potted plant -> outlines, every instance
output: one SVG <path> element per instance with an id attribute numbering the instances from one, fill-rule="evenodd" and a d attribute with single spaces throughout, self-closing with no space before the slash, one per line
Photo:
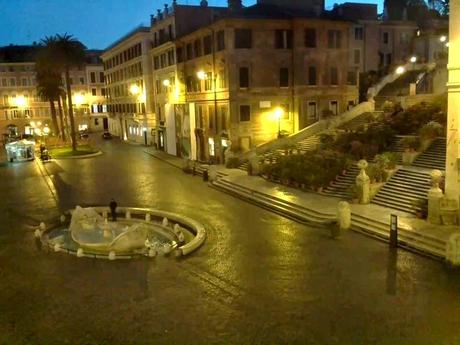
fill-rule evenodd
<path id="1" fill-rule="evenodd" d="M 403 152 L 402 156 L 402 160 L 404 165 L 409 165 L 413 163 L 417 154 L 417 151 L 420 145 L 420 140 L 416 137 L 406 137 L 403 141 L 404 152 Z"/>

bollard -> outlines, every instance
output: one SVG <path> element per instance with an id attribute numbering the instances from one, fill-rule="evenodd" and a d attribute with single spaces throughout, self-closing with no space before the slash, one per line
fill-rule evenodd
<path id="1" fill-rule="evenodd" d="M 390 240 L 389 245 L 390 243 L 390 248 L 397 248 L 398 244 L 398 220 L 397 215 L 391 214 L 390 231 Z"/>
<path id="2" fill-rule="evenodd" d="M 204 182 L 208 182 L 209 178 L 208 171 L 207 169 L 203 171 L 203 180 Z"/>

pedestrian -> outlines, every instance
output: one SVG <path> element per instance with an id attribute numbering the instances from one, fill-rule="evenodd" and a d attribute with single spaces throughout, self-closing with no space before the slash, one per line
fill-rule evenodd
<path id="1" fill-rule="evenodd" d="M 112 198 L 110 203 L 109 206 L 111 211 L 112 221 L 116 222 L 117 218 L 116 211 L 117 206 L 118 206 L 116 201 Z"/>

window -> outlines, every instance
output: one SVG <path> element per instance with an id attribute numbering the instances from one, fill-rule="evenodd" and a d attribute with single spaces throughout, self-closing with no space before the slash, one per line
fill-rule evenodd
<path id="1" fill-rule="evenodd" d="M 95 77 L 95 73 L 93 72 L 91 72 L 90 77 L 91 83 L 95 83 L 96 82 Z"/>
<path id="2" fill-rule="evenodd" d="M 249 29 L 235 29 L 235 49 L 251 49 L 252 47 L 252 31 Z"/>
<path id="3" fill-rule="evenodd" d="M 106 89 L 105 88 L 101 88 L 101 96 L 106 96 Z"/>
<path id="4" fill-rule="evenodd" d="M 169 66 L 174 64 L 174 50 L 169 50 L 167 54 L 168 58 L 168 64 Z"/>
<path id="5" fill-rule="evenodd" d="M 240 122 L 246 122 L 250 121 L 251 114 L 250 113 L 250 106 L 248 105 L 240 105 Z"/>
<path id="6" fill-rule="evenodd" d="M 337 30 L 328 30 L 328 48 L 333 49 L 337 49 L 341 48 L 341 31 Z"/>
<path id="7" fill-rule="evenodd" d="M 187 76 L 186 79 L 186 91 L 188 92 L 192 92 L 193 90 L 193 77 L 191 76 Z"/>
<path id="8" fill-rule="evenodd" d="M 357 83 L 357 75 L 356 71 L 352 70 L 349 70 L 347 74 L 347 84 L 350 85 L 356 85 Z"/>
<path id="9" fill-rule="evenodd" d="M 279 75 L 279 86 L 282 87 L 289 87 L 289 69 L 287 68 L 280 68 Z"/>
<path id="10" fill-rule="evenodd" d="M 316 29 L 312 28 L 309 28 L 305 30 L 305 47 L 311 48 L 315 48 L 317 46 L 316 37 Z"/>
<path id="11" fill-rule="evenodd" d="M 27 78 L 22 78 L 22 84 L 23 86 L 27 86 L 28 85 L 28 81 Z"/>
<path id="12" fill-rule="evenodd" d="M 355 27 L 354 33 L 355 35 L 355 40 L 363 40 L 363 28 L 361 27 Z"/>
<path id="13" fill-rule="evenodd" d="M 310 66 L 308 69 L 308 85 L 317 85 L 317 71 L 315 66 Z"/>
<path id="14" fill-rule="evenodd" d="M 182 47 L 180 47 L 176 49 L 176 59 L 178 63 L 184 62 L 183 61 L 183 51 Z"/>
<path id="15" fill-rule="evenodd" d="M 239 84 L 240 88 L 248 88 L 249 86 L 249 68 L 247 67 L 240 67 L 239 72 Z"/>
<path id="16" fill-rule="evenodd" d="M 96 96 L 97 94 L 97 89 L 96 88 L 92 88 L 91 90 L 92 94 L 92 96 Z"/>
<path id="17" fill-rule="evenodd" d="M 202 40 L 199 39 L 195 40 L 194 45 L 194 49 L 195 57 L 198 57 L 202 55 L 202 48 L 201 41 Z"/>
<path id="18" fill-rule="evenodd" d="M 386 65 L 391 65 L 392 61 L 392 55 L 393 54 L 389 53 L 387 54 L 386 55 Z"/>
<path id="19" fill-rule="evenodd" d="M 104 72 L 100 72 L 99 75 L 100 83 L 104 83 L 105 79 L 104 74 Z"/>
<path id="20" fill-rule="evenodd" d="M 330 84 L 333 85 L 338 85 L 338 71 L 337 67 L 331 67 L 330 72 Z"/>
<path id="21" fill-rule="evenodd" d="M 275 30 L 275 48 L 278 49 L 292 49 L 292 39 L 293 37 L 292 30 Z"/>
<path id="22" fill-rule="evenodd" d="M 312 101 L 309 101 L 307 105 L 307 115 L 309 119 L 317 119 L 317 106 L 316 102 Z"/>
<path id="23" fill-rule="evenodd" d="M 212 50 L 212 39 L 211 35 L 210 35 L 203 37 L 203 51 L 204 55 L 208 55 L 211 54 Z"/>
<path id="24" fill-rule="evenodd" d="M 206 77 L 204 81 L 205 83 L 205 91 L 209 91 L 212 90 L 212 74 L 213 73 L 210 72 L 206 73 Z"/>
<path id="25" fill-rule="evenodd" d="M 166 61 L 166 54 L 162 54 L 161 56 L 160 54 L 160 67 L 163 68 L 167 66 Z"/>
<path id="26" fill-rule="evenodd" d="M 227 86 L 226 75 L 225 70 L 221 70 L 219 73 L 219 88 L 221 89 L 225 89 Z"/>
<path id="27" fill-rule="evenodd" d="M 220 128 L 222 131 L 227 130 L 227 118 L 228 116 L 227 111 L 227 107 L 225 106 L 220 106 L 219 108 L 221 124 L 221 128 Z"/>
<path id="28" fill-rule="evenodd" d="M 354 52 L 354 63 L 356 64 L 360 64 L 361 60 L 361 53 L 359 49 L 355 49 Z"/>
<path id="29" fill-rule="evenodd" d="M 222 30 L 217 32 L 217 51 L 220 51 L 225 49 L 225 32 Z"/>
<path id="30" fill-rule="evenodd" d="M 154 69 L 157 70 L 161 67 L 160 66 L 159 56 L 155 56 L 154 59 Z"/>
<path id="31" fill-rule="evenodd" d="M 330 101 L 329 109 L 331 110 L 334 115 L 338 115 L 338 102 L 336 101 Z"/>
<path id="32" fill-rule="evenodd" d="M 188 43 L 186 46 L 186 54 L 187 60 L 193 59 L 193 47 L 191 43 Z"/>
<path id="33" fill-rule="evenodd" d="M 389 34 L 388 32 L 384 32 L 383 35 L 382 40 L 383 38 L 383 44 L 388 44 L 389 42 Z"/>
<path id="34" fill-rule="evenodd" d="M 208 116 L 209 124 L 208 122 L 209 128 L 211 130 L 215 128 L 215 119 L 214 110 L 214 106 L 209 106 L 208 109 Z"/>
<path id="35" fill-rule="evenodd" d="M 81 85 L 85 84 L 85 80 L 84 77 L 81 77 L 79 78 L 80 82 Z"/>
<path id="36" fill-rule="evenodd" d="M 16 86 L 16 79 L 14 78 L 10 78 L 10 86 Z"/>

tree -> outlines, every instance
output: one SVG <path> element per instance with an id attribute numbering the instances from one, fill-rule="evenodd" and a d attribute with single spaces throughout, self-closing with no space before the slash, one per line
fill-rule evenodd
<path id="1" fill-rule="evenodd" d="M 55 103 L 59 98 L 62 91 L 61 87 L 62 85 L 61 78 L 59 74 L 54 71 L 45 68 L 40 61 L 37 61 L 37 73 L 36 77 L 37 81 L 37 91 L 39 96 L 44 99 L 48 100 L 50 107 L 52 121 L 53 127 L 53 132 L 58 135 L 60 132 L 57 120 L 56 110 Z M 62 132 L 62 122 L 61 124 L 61 134 Z"/>
<path id="2" fill-rule="evenodd" d="M 48 63 L 53 65 L 57 72 L 64 75 L 67 98 L 68 112 L 70 123 L 70 132 L 71 136 L 72 150 L 76 152 L 77 146 L 77 142 L 75 126 L 75 121 L 73 111 L 73 107 L 70 77 L 70 70 L 74 68 L 82 66 L 85 62 L 85 46 L 71 35 L 66 34 L 62 35 L 57 34 L 56 36 L 47 37 L 42 41 L 45 46 L 46 55 Z"/>

